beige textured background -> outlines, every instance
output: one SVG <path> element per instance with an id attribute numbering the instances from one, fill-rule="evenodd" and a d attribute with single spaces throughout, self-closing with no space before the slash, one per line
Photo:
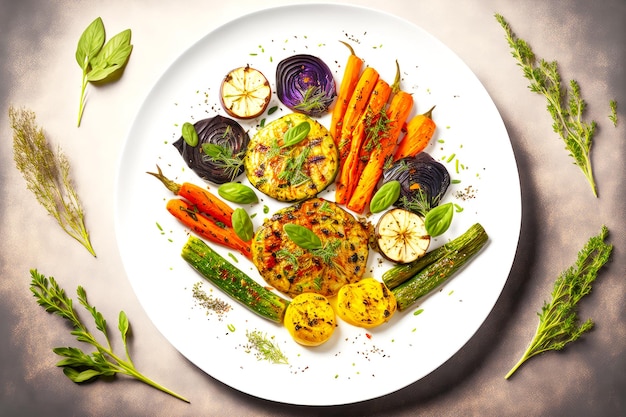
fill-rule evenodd
<path id="1" fill-rule="evenodd" d="M 506 287 L 488 319 L 466 346 L 431 375 L 394 394 L 367 402 L 339 407 L 317 408 L 287 406 L 250 397 L 221 384 L 194 367 L 166 342 L 138 304 L 123 270 L 113 231 L 114 176 L 125 136 L 146 94 L 166 68 L 186 49 L 212 29 L 247 12 L 292 2 L 280 0 L 201 1 L 153 2 L 147 0 L 73 1 L 0 0 L 0 307 L 0 415 L 13 416 L 288 416 L 292 415 L 497 416 L 626 416 L 626 287 L 625 158 L 626 88 L 625 80 L 626 2 L 622 0 L 499 1 L 495 0 L 467 0 L 345 1 L 397 14 L 426 29 L 456 52 L 478 76 L 499 108 L 510 135 L 520 173 L 523 207 L 522 231 L 518 252 Z M 104 316 L 114 318 L 121 309 L 127 312 L 135 333 L 131 348 L 138 368 L 158 381 L 193 400 L 190 406 L 127 378 L 78 386 L 63 377 L 50 348 L 74 343 L 61 321 L 44 313 L 29 292 L 30 267 L 57 278 L 68 291 L 81 284 Z M 98 258 L 90 258 L 81 246 L 70 240 L 36 203 L 13 164 L 7 110 L 10 104 L 32 108 L 52 141 L 60 144 L 70 159 Z M 559 61 L 564 79 L 578 79 L 588 104 L 588 118 L 600 122 L 592 154 L 600 196 L 597 200 L 553 133 L 543 99 L 527 91 L 526 83 L 510 55 L 501 29 L 492 15 L 502 13 L 520 36 L 528 41 L 539 56 Z M 520 356 L 538 324 L 536 312 L 548 297 L 555 277 L 575 260 L 577 251 L 604 223 L 609 227 L 615 248 L 612 262 L 601 274 L 592 293 L 581 305 L 581 318 L 594 317 L 596 330 L 561 351 L 532 359 L 508 382 L 502 378 Z M 90 89 L 88 106 L 81 129 L 74 128 L 81 73 L 74 61 L 75 44 L 81 32 L 95 17 L 101 15 L 110 34 L 132 27 L 135 50 L 122 79 L 113 85 Z M 610 98 L 618 100 L 620 124 L 615 129 L 608 119 Z M 506 216 L 506 202 L 502 202 L 502 215 Z"/>

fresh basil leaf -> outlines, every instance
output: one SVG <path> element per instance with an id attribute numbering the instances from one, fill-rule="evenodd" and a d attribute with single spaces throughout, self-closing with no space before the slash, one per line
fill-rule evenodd
<path id="1" fill-rule="evenodd" d="M 248 213 L 244 209 L 240 208 L 236 208 L 231 216 L 233 228 L 235 232 L 244 242 L 248 242 L 253 238 L 254 234 L 254 229 L 253 224 Z"/>
<path id="2" fill-rule="evenodd" d="M 105 31 L 102 19 L 98 17 L 86 28 L 79 39 L 75 55 L 78 65 L 85 70 L 89 65 L 91 60 L 98 54 L 105 42 Z"/>
<path id="3" fill-rule="evenodd" d="M 435 237 L 444 234 L 451 224 L 454 212 L 454 205 L 451 203 L 446 203 L 430 210 L 426 215 L 424 221 L 426 230 L 430 236 Z"/>
<path id="4" fill-rule="evenodd" d="M 116 70 L 123 66 L 127 61 L 132 51 L 133 47 L 130 43 L 131 39 L 131 29 L 126 29 L 108 40 L 97 55 L 91 60 L 90 64 L 93 71 L 100 69 L 114 68 Z"/>
<path id="5" fill-rule="evenodd" d="M 287 235 L 293 242 L 299 246 L 304 249 L 312 250 L 321 248 L 322 244 L 320 239 L 314 232 L 307 228 L 303 226 L 296 224 L 292 223 L 288 223 L 283 226 L 284 231 Z"/>
<path id="6" fill-rule="evenodd" d="M 223 155 L 227 155 L 228 153 L 224 146 L 219 145 L 211 143 L 205 143 L 203 144 L 202 145 L 202 149 L 204 153 L 208 156 L 213 159 L 216 159 Z"/>
<path id="7" fill-rule="evenodd" d="M 245 204 L 254 203 L 258 202 L 258 198 L 254 191 L 249 187 L 243 184 L 235 182 L 230 182 L 222 184 L 218 188 L 218 194 L 223 198 L 231 202 L 241 204 Z"/>
<path id="8" fill-rule="evenodd" d="M 188 145 L 193 147 L 197 146 L 199 141 L 199 137 L 196 130 L 194 125 L 188 122 L 185 122 L 182 127 L 182 136 L 184 140 Z"/>
<path id="9" fill-rule="evenodd" d="M 372 199 L 370 203 L 370 211 L 373 213 L 378 213 L 384 211 L 397 201 L 400 195 L 401 189 L 400 182 L 396 180 L 392 180 L 384 184 L 375 194 Z"/>
<path id="10" fill-rule="evenodd" d="M 308 121 L 304 121 L 299 124 L 288 129 L 285 133 L 283 137 L 283 143 L 282 148 L 292 146 L 297 144 L 304 140 L 310 131 L 311 127 Z"/>

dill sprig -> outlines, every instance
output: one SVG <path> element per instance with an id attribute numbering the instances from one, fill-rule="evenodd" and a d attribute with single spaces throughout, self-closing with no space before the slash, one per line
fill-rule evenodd
<path id="1" fill-rule="evenodd" d="M 80 285 L 77 289 L 78 301 L 93 317 L 96 327 L 104 336 L 105 344 L 100 343 L 81 320 L 73 306 L 73 300 L 69 298 L 53 277 L 47 277 L 32 269 L 31 274 L 31 282 L 30 289 L 37 301 L 47 312 L 55 314 L 69 321 L 73 329 L 70 333 L 75 336 L 77 341 L 89 344 L 97 349 L 89 355 L 78 348 L 70 347 L 54 347 L 53 352 L 62 357 L 57 366 L 62 367 L 65 375 L 75 383 L 85 382 L 101 376 L 113 376 L 117 374 L 124 374 L 134 378 L 185 402 L 190 402 L 187 399 L 151 380 L 138 371 L 130 357 L 127 342 L 130 329 L 130 324 L 126 315 L 122 310 L 119 314 L 118 325 L 125 352 L 125 358 L 113 352 L 107 328 L 107 323 L 102 314 L 88 302 L 86 292 Z"/>
<path id="2" fill-rule="evenodd" d="M 297 187 L 311 180 L 303 171 L 304 164 L 306 163 L 311 148 L 303 148 L 297 156 L 289 156 L 286 160 L 284 169 L 278 176 L 279 179 L 288 182 L 292 186 Z"/>
<path id="3" fill-rule="evenodd" d="M 9 109 L 10 124 L 13 131 L 13 142 L 14 160 L 17 168 L 22 174 L 27 183 L 27 187 L 35 196 L 37 200 L 57 222 L 67 234 L 82 244 L 92 255 L 96 256 L 85 225 L 84 213 L 77 193 L 70 177 L 70 163 L 59 147 L 56 153 L 48 142 L 42 128 L 37 126 L 34 112 L 24 109 L 15 109 L 12 105 Z"/>
<path id="4" fill-rule="evenodd" d="M 324 89 L 319 86 L 309 86 L 303 94 L 300 102 L 294 108 L 304 112 L 320 112 L 325 110 L 333 100 L 334 96 L 327 93 Z"/>
<path id="5" fill-rule="evenodd" d="M 247 353 L 250 353 L 253 349 L 257 352 L 255 354 L 258 360 L 266 360 L 275 364 L 288 364 L 288 359 L 274 342 L 264 334 L 257 330 L 252 331 L 246 331 L 246 335 L 248 339 L 248 344 L 245 348 Z"/>
<path id="6" fill-rule="evenodd" d="M 505 37 L 512 51 L 512 55 L 517 61 L 523 72 L 524 77 L 530 81 L 529 90 L 542 95 L 547 99 L 547 108 L 553 120 L 553 130 L 564 140 L 566 148 L 587 179 L 595 196 L 598 195 L 591 162 L 590 154 L 593 138 L 597 124 L 595 121 L 585 122 L 582 117 L 586 108 L 586 104 L 581 95 L 580 87 L 577 81 L 573 80 L 569 81 L 569 87 L 562 85 L 557 62 L 553 61 L 549 62 L 543 59 L 537 59 L 529 44 L 515 35 L 502 15 L 496 13 L 495 17 L 505 31 Z"/>
<path id="7" fill-rule="evenodd" d="M 564 349 L 565 345 L 576 340 L 584 333 L 592 329 L 594 325 L 592 320 L 588 319 L 581 324 L 578 317 L 577 306 L 582 297 L 590 293 L 594 282 L 600 269 L 608 260 L 611 254 L 613 246 L 604 242 L 609 233 L 607 227 L 603 226 L 599 234 L 590 238 L 584 247 L 578 254 L 576 263 L 561 273 L 555 282 L 550 302 L 544 302 L 539 317 L 539 323 L 534 337 L 519 361 L 506 375 L 507 380 L 525 361 L 534 356 L 547 351 Z"/>

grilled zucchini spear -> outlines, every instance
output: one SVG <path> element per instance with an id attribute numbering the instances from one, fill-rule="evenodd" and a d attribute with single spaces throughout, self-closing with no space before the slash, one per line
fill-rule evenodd
<path id="1" fill-rule="evenodd" d="M 239 302 L 255 313 L 265 318 L 278 323 L 282 323 L 289 301 L 266 289 L 234 266 L 211 248 L 201 239 L 191 235 L 182 250 L 181 256 L 197 271 L 205 278 L 215 285 L 235 300 Z"/>

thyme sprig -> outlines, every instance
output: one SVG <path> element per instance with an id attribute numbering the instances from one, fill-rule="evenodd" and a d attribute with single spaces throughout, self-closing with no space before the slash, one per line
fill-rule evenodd
<path id="1" fill-rule="evenodd" d="M 42 128 L 37 126 L 34 112 L 26 109 L 16 109 L 12 105 L 9 109 L 10 124 L 13 131 L 13 144 L 14 160 L 17 168 L 22 174 L 27 183 L 27 187 L 35 196 L 37 200 L 56 221 L 66 233 L 79 242 L 94 256 L 96 256 L 85 223 L 85 216 L 80 200 L 70 176 L 70 163 L 59 147 L 56 153 L 47 140 Z"/>
<path id="2" fill-rule="evenodd" d="M 117 374 L 125 374 L 188 403 L 187 399 L 164 387 L 143 375 L 136 369 L 130 357 L 127 342 L 130 329 L 130 324 L 126 315 L 122 310 L 119 314 L 118 325 L 125 352 L 125 358 L 113 352 L 107 328 L 107 323 L 102 314 L 88 302 L 86 292 L 82 286 L 77 287 L 78 301 L 92 315 L 97 329 L 104 335 L 105 343 L 100 343 L 81 320 L 73 306 L 73 300 L 69 298 L 53 277 L 47 277 L 32 269 L 31 274 L 31 284 L 30 289 L 37 301 L 47 312 L 55 314 L 69 321 L 73 328 L 71 334 L 75 336 L 78 341 L 92 345 L 97 350 L 90 354 L 84 353 L 81 349 L 72 347 L 54 347 L 53 352 L 62 357 L 57 366 L 62 367 L 65 375 L 74 382 L 79 383 L 88 381 L 101 376 L 113 376 Z"/>
<path id="3" fill-rule="evenodd" d="M 579 83 L 573 79 L 569 83 L 569 87 L 562 85 L 557 62 L 553 61 L 549 62 L 543 59 L 538 59 L 527 42 L 517 37 L 512 31 L 510 26 L 502 15 L 496 13 L 495 17 L 505 31 L 505 37 L 511 49 L 512 56 L 516 59 L 523 72 L 524 77 L 530 81 L 529 90 L 542 95 L 547 99 L 547 108 L 553 120 L 553 129 L 565 142 L 566 148 L 587 179 L 592 189 L 594 196 L 598 196 L 590 155 L 592 142 L 597 124 L 595 121 L 585 122 L 583 116 L 587 103 L 582 98 Z"/>
<path id="4" fill-rule="evenodd" d="M 578 255 L 576 263 L 561 273 L 554 283 L 550 302 L 544 302 L 539 317 L 539 322 L 535 335 L 524 353 L 518 362 L 506 375 L 507 379 L 525 362 L 532 357 L 546 351 L 563 349 L 565 345 L 576 340 L 584 333 L 592 329 L 594 325 L 592 319 L 588 319 L 581 324 L 578 317 L 577 307 L 579 302 L 583 297 L 591 292 L 592 284 L 597 277 L 598 272 L 609 259 L 613 246 L 604 242 L 608 235 L 608 228 L 604 225 L 599 234 L 590 238 Z"/>

